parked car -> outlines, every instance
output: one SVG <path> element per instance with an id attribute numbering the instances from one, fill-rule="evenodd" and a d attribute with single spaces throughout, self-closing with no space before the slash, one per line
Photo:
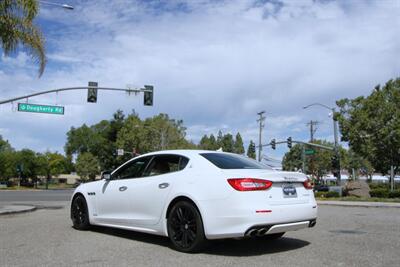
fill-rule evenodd
<path id="1" fill-rule="evenodd" d="M 317 184 L 315 185 L 314 186 L 314 191 L 317 192 L 328 192 L 329 190 L 329 186 L 327 185 L 321 184 Z"/>
<path id="2" fill-rule="evenodd" d="M 172 150 L 145 154 L 130 160 L 112 172 L 104 172 L 102 180 L 82 184 L 74 191 L 71 202 L 71 216 L 73 227 L 79 230 L 88 230 L 92 224 L 126 229 L 169 237 L 175 249 L 184 252 L 194 252 L 203 249 L 206 239 L 238 238 L 264 236 L 279 238 L 286 232 L 315 226 L 317 215 L 317 206 L 310 182 L 303 173 L 275 171 L 249 158 L 235 154 L 213 151 L 191 150 Z"/>
<path id="3" fill-rule="evenodd" d="M 23 180 L 20 182 L 20 186 L 28 187 L 32 187 L 32 188 L 34 187 L 34 183 L 28 180 Z"/>
<path id="4" fill-rule="evenodd" d="M 7 182 L 5 181 L 0 181 L 0 188 L 7 188 L 8 186 L 7 187 Z"/>

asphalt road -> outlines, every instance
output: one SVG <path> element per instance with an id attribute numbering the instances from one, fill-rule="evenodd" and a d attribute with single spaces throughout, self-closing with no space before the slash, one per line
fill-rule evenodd
<path id="1" fill-rule="evenodd" d="M 315 228 L 288 233 L 280 240 L 269 242 L 258 240 L 224 240 L 212 242 L 202 254 L 186 254 L 177 252 L 171 249 L 167 238 L 121 230 L 97 227 L 89 231 L 76 231 L 71 226 L 67 208 L 55 209 L 42 209 L 29 213 L 0 216 L 0 266 L 166 266 L 307 266 L 399 266 L 400 258 L 400 213 L 398 209 L 390 208 L 360 208 L 325 206 L 320 206 L 318 223 Z M 57 203 L 67 205 L 67 201 Z"/>
<path id="2" fill-rule="evenodd" d="M 69 201 L 73 193 L 73 189 L 69 189 L 67 190 L 23 190 L 19 191 L 9 190 L 10 191 L 4 190 L 0 190 L 0 202 L 5 202 L 22 201 L 26 202 L 35 201 Z"/>

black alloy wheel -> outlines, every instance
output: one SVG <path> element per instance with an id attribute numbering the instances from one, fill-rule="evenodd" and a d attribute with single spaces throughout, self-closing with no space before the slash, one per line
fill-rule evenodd
<path id="1" fill-rule="evenodd" d="M 74 228 L 80 230 L 85 230 L 89 229 L 90 225 L 87 204 L 85 199 L 82 195 L 78 195 L 78 196 L 74 198 L 71 207 L 71 218 L 73 225 Z"/>
<path id="2" fill-rule="evenodd" d="M 168 235 L 175 249 L 182 252 L 197 252 L 201 250 L 204 246 L 206 242 L 203 225 L 200 213 L 197 209 L 192 203 L 185 201 L 181 201 L 176 203 L 171 210 L 167 219 L 167 223 Z"/>

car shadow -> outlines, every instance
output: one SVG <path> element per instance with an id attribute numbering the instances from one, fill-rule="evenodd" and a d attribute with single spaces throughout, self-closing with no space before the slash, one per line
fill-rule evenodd
<path id="1" fill-rule="evenodd" d="M 283 237 L 277 240 L 272 240 L 253 238 L 247 238 L 238 240 L 236 239 L 225 239 L 209 241 L 205 249 L 200 253 L 205 254 L 225 256 L 254 256 L 258 255 L 279 253 L 299 249 L 310 244 L 309 242 L 291 237 Z M 93 226 L 90 230 L 98 233 L 115 236 L 136 241 L 172 248 L 170 241 L 167 237 L 159 236 L 126 230 L 97 226 Z"/>
<path id="2" fill-rule="evenodd" d="M 271 240 L 260 238 L 248 238 L 239 240 L 233 239 L 216 240 L 210 243 L 210 245 L 205 249 L 204 253 L 208 254 L 226 256 L 254 256 L 258 255 L 279 253 L 294 250 L 299 249 L 306 246 L 310 244 L 309 242 L 302 240 L 294 238 L 287 237 L 283 237 L 276 240 Z"/>

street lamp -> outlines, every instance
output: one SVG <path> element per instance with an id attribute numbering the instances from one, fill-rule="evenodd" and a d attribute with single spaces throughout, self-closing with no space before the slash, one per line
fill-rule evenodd
<path id="1" fill-rule="evenodd" d="M 51 2 L 39 0 L 39 3 L 44 4 L 55 6 L 57 6 L 65 9 L 72 10 L 74 9 L 74 7 L 70 5 L 66 4 L 62 4 Z"/>
<path id="2" fill-rule="evenodd" d="M 312 106 L 320 106 L 329 110 L 332 112 L 333 127 L 334 133 L 334 143 L 335 153 L 337 158 L 340 159 L 339 155 L 338 142 L 338 132 L 337 123 L 335 117 L 335 113 L 336 111 L 334 107 L 330 107 L 326 105 L 319 103 L 314 103 L 303 107 L 303 109 L 306 109 Z M 337 177 L 339 185 L 341 178 L 340 169 L 339 167 L 338 173 L 338 177 Z"/>

